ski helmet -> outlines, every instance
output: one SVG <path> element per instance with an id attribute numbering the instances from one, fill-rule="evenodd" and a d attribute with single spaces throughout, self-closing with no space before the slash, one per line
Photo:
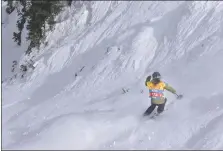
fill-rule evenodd
<path id="1" fill-rule="evenodd" d="M 159 72 L 155 72 L 152 74 L 152 78 L 155 79 L 160 79 L 161 77 L 161 76 Z"/>

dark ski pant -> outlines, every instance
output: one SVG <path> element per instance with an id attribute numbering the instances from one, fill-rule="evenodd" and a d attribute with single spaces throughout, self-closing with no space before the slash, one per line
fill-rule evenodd
<path id="1" fill-rule="evenodd" d="M 165 97 L 165 103 L 161 104 L 151 104 L 145 112 L 144 115 L 150 115 L 152 113 L 156 106 L 158 106 L 157 111 L 157 113 L 161 113 L 165 110 L 164 109 L 167 99 Z"/>

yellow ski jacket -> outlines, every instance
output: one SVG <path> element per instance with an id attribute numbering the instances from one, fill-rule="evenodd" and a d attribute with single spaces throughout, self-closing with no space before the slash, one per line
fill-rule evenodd
<path id="1" fill-rule="evenodd" d="M 158 84 L 154 84 L 152 81 L 148 81 L 147 83 L 146 81 L 146 85 L 149 89 L 149 93 L 151 98 L 151 102 L 154 104 L 161 104 L 165 103 L 164 89 L 165 90 L 169 91 L 171 92 L 175 94 L 176 94 L 176 90 L 166 83 L 162 81 L 161 80 Z"/>

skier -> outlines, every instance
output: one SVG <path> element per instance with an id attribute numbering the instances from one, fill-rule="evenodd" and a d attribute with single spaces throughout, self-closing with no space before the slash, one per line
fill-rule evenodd
<path id="1" fill-rule="evenodd" d="M 145 110 L 144 116 L 149 115 L 152 113 L 156 106 L 158 106 L 157 111 L 158 114 L 162 113 L 164 110 L 164 109 L 167 99 L 164 95 L 164 90 L 167 90 L 171 92 L 176 95 L 178 99 L 182 98 L 182 95 L 177 95 L 176 90 L 166 83 L 162 81 L 161 80 L 161 76 L 159 72 L 154 72 L 152 75 L 152 79 L 151 81 L 151 76 L 148 76 L 145 82 L 145 84 L 149 89 L 151 101 L 151 104 L 146 111 Z"/>

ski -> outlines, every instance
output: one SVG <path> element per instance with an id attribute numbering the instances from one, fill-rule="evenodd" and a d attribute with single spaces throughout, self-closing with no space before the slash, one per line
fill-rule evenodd
<path id="1" fill-rule="evenodd" d="M 154 119 L 161 114 L 158 113 L 153 114 L 150 118 L 150 119 Z"/>

